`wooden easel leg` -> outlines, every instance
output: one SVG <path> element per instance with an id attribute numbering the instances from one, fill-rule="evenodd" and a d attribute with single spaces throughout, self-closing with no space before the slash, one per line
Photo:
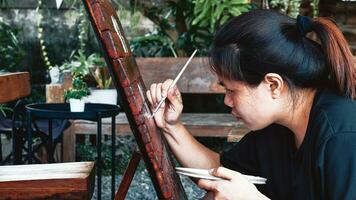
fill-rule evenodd
<path id="1" fill-rule="evenodd" d="M 142 156 L 139 152 L 135 151 L 133 153 L 130 161 L 127 168 L 126 169 L 123 178 L 115 195 L 115 200 L 124 200 L 127 193 L 130 185 L 134 176 L 134 175 Z"/>

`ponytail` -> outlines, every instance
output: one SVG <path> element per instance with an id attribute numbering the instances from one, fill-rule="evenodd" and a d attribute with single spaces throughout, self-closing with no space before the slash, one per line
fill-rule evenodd
<path id="1" fill-rule="evenodd" d="M 317 18 L 313 20 L 313 31 L 317 34 L 320 41 L 326 57 L 326 62 L 329 68 L 330 76 L 331 80 L 334 81 L 336 87 L 339 92 L 344 96 L 356 100 L 356 64 L 355 59 L 352 54 L 350 50 L 347 42 L 342 33 L 333 22 L 327 19 L 323 18 Z"/>

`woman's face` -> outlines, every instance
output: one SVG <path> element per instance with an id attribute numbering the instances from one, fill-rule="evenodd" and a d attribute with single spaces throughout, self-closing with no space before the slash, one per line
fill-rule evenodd
<path id="1" fill-rule="evenodd" d="M 263 81 L 256 87 L 249 86 L 245 83 L 238 81 L 233 81 L 219 78 L 221 84 L 225 87 L 226 91 L 224 102 L 226 105 L 232 108 L 232 115 L 235 116 L 238 121 L 242 121 L 248 129 L 253 130 L 259 130 L 264 128 L 271 124 L 275 121 L 278 109 L 278 105 L 276 101 L 272 96 L 269 84 Z"/>

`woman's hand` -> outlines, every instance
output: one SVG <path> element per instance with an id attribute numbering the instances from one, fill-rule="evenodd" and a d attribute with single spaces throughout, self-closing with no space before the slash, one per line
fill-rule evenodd
<path id="1" fill-rule="evenodd" d="M 149 101 L 151 105 L 151 111 L 155 110 L 162 98 L 167 97 L 166 101 L 161 105 L 159 109 L 154 116 L 157 126 L 167 131 L 168 126 L 177 124 L 183 109 L 183 107 L 181 95 L 177 87 L 175 86 L 169 89 L 170 85 L 172 84 L 173 80 L 169 79 L 162 83 L 155 83 L 151 85 L 150 90 L 148 90 L 146 94 Z"/>
<path id="2" fill-rule="evenodd" d="M 214 181 L 203 179 L 198 180 L 198 186 L 208 191 L 207 195 L 202 199 L 207 200 L 244 200 L 269 199 L 258 191 L 256 187 L 246 179 L 238 172 L 222 167 L 212 169 L 211 174 L 215 176 L 220 177 L 227 180 Z"/>

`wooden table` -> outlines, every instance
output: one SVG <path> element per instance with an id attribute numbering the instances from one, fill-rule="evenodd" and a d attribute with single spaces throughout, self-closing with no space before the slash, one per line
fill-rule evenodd
<path id="1" fill-rule="evenodd" d="M 76 200 L 91 199 L 94 188 L 95 177 L 94 162 L 78 162 L 74 163 L 42 164 L 4 166 L 0 166 L 0 199 L 26 199 L 30 200 L 45 199 L 65 199 Z"/>

